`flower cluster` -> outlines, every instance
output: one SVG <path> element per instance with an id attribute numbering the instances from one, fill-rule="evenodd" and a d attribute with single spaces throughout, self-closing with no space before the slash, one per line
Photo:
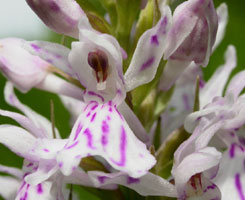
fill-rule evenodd
<path id="1" fill-rule="evenodd" d="M 141 196 L 148 196 L 147 199 L 163 199 L 167 198 L 216 200 L 245 199 L 244 182 L 245 138 L 244 134 L 245 114 L 245 98 L 243 91 L 245 84 L 245 71 L 241 71 L 234 76 L 226 88 L 226 84 L 232 71 L 236 66 L 236 49 L 231 45 L 226 49 L 224 65 L 220 66 L 209 80 L 205 83 L 201 67 L 208 66 L 210 57 L 224 37 L 228 17 L 227 6 L 223 3 L 216 10 L 212 0 L 186 0 L 174 9 L 174 1 L 162 0 L 104 0 L 98 1 L 103 12 L 99 11 L 90 1 L 60 0 L 25 0 L 31 8 L 49 28 L 65 37 L 73 37 L 71 44 L 60 44 L 44 41 L 28 41 L 18 38 L 8 38 L 0 39 L 0 71 L 8 81 L 5 86 L 4 93 L 5 101 L 11 106 L 15 108 L 16 112 L 0 109 L 0 115 L 15 120 L 19 125 L 0 124 L 0 143 L 24 159 L 22 170 L 8 166 L 0 165 L 0 172 L 6 173 L 0 179 L 3 185 L 0 189 L 0 195 L 7 200 L 64 200 L 79 199 L 77 194 L 67 185 L 77 185 L 82 187 L 99 188 L 100 197 L 107 199 L 108 190 L 114 195 L 112 199 L 126 199 L 130 192 L 135 200 Z M 71 128 L 68 138 L 62 138 L 52 118 L 50 121 L 22 103 L 15 93 L 15 88 L 24 93 L 34 88 L 57 94 L 71 115 Z"/>

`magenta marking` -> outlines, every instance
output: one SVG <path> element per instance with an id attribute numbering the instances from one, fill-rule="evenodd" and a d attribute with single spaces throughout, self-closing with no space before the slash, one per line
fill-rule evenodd
<path id="1" fill-rule="evenodd" d="M 109 106 L 109 112 L 112 112 L 113 111 L 111 106 L 110 108 Z"/>
<path id="2" fill-rule="evenodd" d="M 52 2 L 51 1 L 49 6 L 51 10 L 55 12 L 59 12 L 60 11 L 60 7 L 56 4 L 58 3 Z"/>
<path id="3" fill-rule="evenodd" d="M 46 148 L 44 148 L 43 151 L 47 152 L 51 152 Z"/>
<path id="4" fill-rule="evenodd" d="M 43 193 L 43 189 L 41 184 L 38 184 L 37 187 L 37 192 L 38 194 L 42 194 Z"/>
<path id="5" fill-rule="evenodd" d="M 62 168 L 63 164 L 63 162 L 61 162 L 58 164 L 59 168 Z"/>
<path id="6" fill-rule="evenodd" d="M 168 23 L 168 17 L 167 19 L 166 15 L 160 23 L 160 26 L 158 30 L 158 32 L 163 33 L 161 34 L 166 34 L 166 27 Z"/>
<path id="7" fill-rule="evenodd" d="M 182 98 L 184 105 L 186 111 L 187 109 L 187 111 L 191 109 L 191 107 L 189 103 L 189 99 L 187 94 L 183 94 L 182 97 Z"/>
<path id="8" fill-rule="evenodd" d="M 66 148 L 66 149 L 70 149 L 76 146 L 79 142 L 80 141 L 77 141 L 71 145 L 67 147 Z"/>
<path id="9" fill-rule="evenodd" d="M 104 102 L 104 98 L 100 95 L 92 91 L 88 91 L 88 95 L 93 96 L 95 96 L 101 99 L 102 101 L 103 102 Z"/>
<path id="10" fill-rule="evenodd" d="M 157 35 L 153 35 L 151 38 L 151 44 L 159 45 L 158 36 Z"/>
<path id="11" fill-rule="evenodd" d="M 94 105 L 91 109 L 92 111 L 95 110 L 98 106 L 98 104 Z"/>
<path id="12" fill-rule="evenodd" d="M 235 186 L 240 197 L 240 200 L 245 200 L 245 197 L 243 193 L 241 182 L 240 178 L 240 174 L 238 172 L 235 176 Z"/>
<path id="13" fill-rule="evenodd" d="M 122 115 L 118 110 L 116 106 L 116 104 L 114 107 L 116 111 L 122 120 L 124 120 L 123 116 Z"/>
<path id="14" fill-rule="evenodd" d="M 108 104 L 110 106 L 112 106 L 112 101 L 109 101 Z"/>
<path id="15" fill-rule="evenodd" d="M 73 140 L 74 141 L 78 138 L 79 134 L 81 131 L 83 127 L 81 123 L 79 123 L 77 127 L 75 136 Z"/>
<path id="16" fill-rule="evenodd" d="M 127 140 L 126 135 L 126 133 L 124 128 L 125 127 L 121 126 L 120 144 L 120 160 L 119 162 L 112 160 L 113 163 L 119 166 L 125 166 L 126 162 L 126 147 L 127 143 L 126 138 Z"/>
<path id="17" fill-rule="evenodd" d="M 39 52 L 41 50 L 41 46 L 40 48 L 39 46 L 35 44 L 31 44 L 31 46 L 35 51 Z"/>
<path id="18" fill-rule="evenodd" d="M 208 190 L 212 190 L 216 189 L 216 185 L 214 184 L 207 186 L 205 190 L 204 191 L 205 194 Z"/>
<path id="19" fill-rule="evenodd" d="M 104 184 L 106 179 L 108 179 L 108 177 L 104 176 L 98 176 L 97 178 L 100 183 L 103 184 Z"/>
<path id="20" fill-rule="evenodd" d="M 111 117 L 109 116 L 107 116 L 107 120 L 111 120 Z"/>
<path id="21" fill-rule="evenodd" d="M 199 82 L 199 87 L 202 88 L 206 85 L 205 84 L 204 80 L 200 79 Z"/>
<path id="22" fill-rule="evenodd" d="M 131 177 L 128 177 L 127 180 L 127 184 L 133 184 L 141 182 L 140 181 L 140 179 Z"/>
<path id="23" fill-rule="evenodd" d="M 105 146 L 108 144 L 108 139 L 109 127 L 108 123 L 104 120 L 102 123 L 102 128 L 101 126 L 102 131 L 102 135 L 101 140 L 102 145 Z"/>
<path id="24" fill-rule="evenodd" d="M 26 166 L 29 167 L 33 166 L 33 163 L 30 163 Z"/>
<path id="25" fill-rule="evenodd" d="M 146 70 L 147 68 L 151 67 L 154 62 L 155 58 L 154 56 L 152 57 L 151 57 L 145 62 L 144 62 L 140 68 L 140 71 Z"/>
<path id="26" fill-rule="evenodd" d="M 87 127 L 83 133 L 86 135 L 87 139 L 87 146 L 91 148 L 91 149 L 95 149 L 94 148 L 92 145 L 92 136 L 91 132 Z"/>
<path id="27" fill-rule="evenodd" d="M 241 149 L 239 150 L 244 151 L 243 147 L 235 143 L 233 143 L 233 145 L 232 143 L 229 151 L 229 154 L 231 158 L 234 158 L 235 154 L 235 152 L 236 148 Z"/>
<path id="28" fill-rule="evenodd" d="M 94 113 L 91 118 L 90 122 L 93 122 L 95 118 L 97 113 Z"/>
<path id="29" fill-rule="evenodd" d="M 91 113 L 92 112 L 88 112 L 86 116 L 87 117 L 89 117 Z"/>

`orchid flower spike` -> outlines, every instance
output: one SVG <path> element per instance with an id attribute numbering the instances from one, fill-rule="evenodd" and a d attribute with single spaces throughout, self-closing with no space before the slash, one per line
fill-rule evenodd
<path id="1" fill-rule="evenodd" d="M 28 107 L 21 103 L 15 95 L 13 90 L 13 86 L 9 81 L 5 88 L 5 100 L 12 106 L 18 109 L 24 113 L 24 115 L 19 113 L 2 110 L 0 110 L 0 115 L 12 118 L 24 128 L 22 128 L 12 125 L 1 125 L 0 128 L 0 142 L 6 146 L 15 153 L 25 159 L 25 162 L 23 168 L 23 172 L 17 181 L 22 183 L 19 184 L 19 188 L 16 198 L 37 199 L 43 200 L 48 198 L 52 199 L 56 199 L 63 196 L 63 186 L 67 183 L 71 183 L 80 184 L 88 186 L 94 186 L 87 174 L 80 169 L 75 170 L 70 177 L 64 177 L 60 171 L 56 159 L 57 152 L 63 148 L 67 141 L 60 139 L 59 131 L 55 128 L 55 139 L 51 127 L 51 123 L 45 118 L 33 111 Z M 53 192 L 50 192 L 52 187 Z"/>
<path id="2" fill-rule="evenodd" d="M 123 57 L 121 48 L 115 38 L 107 34 L 102 34 L 93 29 L 89 23 L 87 18 L 83 17 L 80 21 L 79 26 L 79 41 L 72 43 L 72 47 L 67 58 L 66 72 L 77 78 L 84 87 L 83 100 L 86 105 L 82 112 L 75 123 L 68 141 L 63 150 L 60 151 L 57 157 L 61 171 L 66 175 L 70 175 L 77 166 L 82 158 L 91 155 L 98 155 L 102 157 L 115 169 L 125 172 L 131 176 L 136 178 L 146 174 L 151 167 L 156 163 L 155 159 L 147 149 L 145 144 L 141 142 L 138 138 L 146 141 L 148 137 L 143 127 L 124 101 L 127 92 L 142 84 L 149 82 L 154 78 L 158 65 L 161 59 L 166 36 L 171 23 L 171 12 L 169 7 L 164 7 L 162 16 L 157 25 L 143 34 L 140 38 L 130 65 L 125 75 L 123 75 L 122 68 L 122 63 Z M 32 53 L 39 56 L 44 60 L 48 60 L 50 55 L 67 48 L 61 45 L 44 42 L 35 41 L 26 45 L 26 49 L 32 50 Z M 40 50 L 36 52 L 31 46 L 36 45 Z M 53 62 L 56 62 L 57 58 L 53 58 Z M 147 44 L 148 48 L 144 48 Z"/>
<path id="3" fill-rule="evenodd" d="M 193 60 L 197 65 L 207 66 L 209 60 L 215 40 L 218 26 L 218 17 L 215 9 L 212 0 L 188 0 L 179 5 L 175 10 L 173 16 L 173 24 L 169 32 L 166 40 L 167 42 L 165 50 L 164 59 L 168 61 L 161 78 L 160 89 L 164 90 L 168 90 L 173 84 L 179 76 L 190 64 Z"/>

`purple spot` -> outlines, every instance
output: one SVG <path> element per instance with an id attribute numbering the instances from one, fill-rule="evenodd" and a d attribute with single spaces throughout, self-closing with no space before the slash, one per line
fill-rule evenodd
<path id="1" fill-rule="evenodd" d="M 62 55 L 58 54 L 55 54 L 55 57 L 59 59 L 62 58 Z"/>
<path id="2" fill-rule="evenodd" d="M 122 115 L 118 110 L 115 105 L 114 107 L 115 109 L 118 114 L 123 121 L 124 119 Z"/>
<path id="3" fill-rule="evenodd" d="M 46 148 L 44 149 L 42 150 L 46 152 L 51 152 Z"/>
<path id="4" fill-rule="evenodd" d="M 91 149 L 95 149 L 94 148 L 92 145 L 92 136 L 91 132 L 87 127 L 83 133 L 86 135 L 87 139 L 87 146 L 91 148 Z"/>
<path id="5" fill-rule="evenodd" d="M 63 162 L 61 162 L 58 164 L 59 168 L 62 168 L 63 164 Z"/>
<path id="6" fill-rule="evenodd" d="M 89 117 L 91 113 L 92 112 L 88 112 L 86 116 L 87 117 Z"/>
<path id="7" fill-rule="evenodd" d="M 244 196 L 241 183 L 240 179 L 240 175 L 238 172 L 235 176 L 235 185 L 238 193 L 240 197 L 240 200 L 245 200 L 245 196 Z"/>
<path id="8" fill-rule="evenodd" d="M 103 102 L 104 102 L 104 98 L 100 95 L 92 91 L 88 91 L 88 95 L 93 96 L 95 96 L 101 99 L 102 101 Z"/>
<path id="9" fill-rule="evenodd" d="M 154 56 L 150 58 L 145 62 L 143 63 L 140 69 L 140 71 L 142 71 L 150 67 L 152 67 L 150 66 L 154 63 L 155 57 Z"/>
<path id="10" fill-rule="evenodd" d="M 159 43 L 157 35 L 153 35 L 151 38 L 151 44 L 159 45 Z"/>
<path id="11" fill-rule="evenodd" d="M 213 184 L 208 186 L 207 187 L 204 191 L 205 194 L 208 190 L 213 190 L 217 187 L 215 186 L 217 185 Z"/>
<path id="12" fill-rule="evenodd" d="M 206 85 L 205 84 L 204 80 L 200 79 L 199 82 L 199 87 L 202 88 Z"/>
<path id="13" fill-rule="evenodd" d="M 112 101 L 109 101 L 108 104 L 110 106 L 112 106 Z"/>
<path id="14" fill-rule="evenodd" d="M 59 12 L 60 11 L 60 7 L 54 2 L 51 2 L 49 7 L 50 7 L 51 10 L 55 12 Z"/>
<path id="15" fill-rule="evenodd" d="M 43 185 L 39 184 L 37 186 L 37 192 L 38 194 L 42 194 L 43 192 L 42 186 Z"/>
<path id="16" fill-rule="evenodd" d="M 108 180 L 108 177 L 104 176 L 98 176 L 97 178 L 100 183 L 103 184 L 104 183 L 107 178 Z"/>
<path id="17" fill-rule="evenodd" d="M 112 162 L 119 166 L 125 166 L 126 160 L 126 149 L 127 141 L 126 134 L 125 130 L 123 126 L 121 126 L 120 144 L 120 160 L 119 162 L 112 160 Z"/>
<path id="18" fill-rule="evenodd" d="M 26 166 L 29 167 L 33 166 L 33 163 L 30 163 Z"/>
<path id="19" fill-rule="evenodd" d="M 51 64 L 53 64 L 53 60 L 51 59 L 47 59 L 46 61 Z"/>
<path id="20" fill-rule="evenodd" d="M 70 149 L 76 146 L 79 142 L 80 141 L 77 141 L 71 145 L 67 147 L 66 148 L 66 149 Z"/>
<path id="21" fill-rule="evenodd" d="M 182 98 L 184 105 L 186 111 L 187 109 L 187 111 L 191 109 L 190 104 L 189 106 L 189 102 L 188 95 L 187 94 L 183 94 L 182 97 Z"/>
<path id="22" fill-rule="evenodd" d="M 90 121 L 93 122 L 95 118 L 97 113 L 94 113 L 92 116 Z"/>
<path id="23" fill-rule="evenodd" d="M 107 116 L 107 120 L 111 120 L 111 117 L 109 116 Z"/>
<path id="24" fill-rule="evenodd" d="M 163 33 L 161 34 L 166 34 L 166 27 L 168 23 L 168 17 L 167 19 L 166 15 L 160 23 L 160 26 L 158 30 L 158 32 Z"/>
<path id="25" fill-rule="evenodd" d="M 91 109 L 92 111 L 95 110 L 98 106 L 98 104 L 94 105 Z"/>
<path id="26" fill-rule="evenodd" d="M 79 123 L 77 127 L 75 136 L 73 140 L 74 142 L 76 140 L 79 135 L 79 134 L 81 131 L 81 130 L 83 127 L 81 123 Z"/>
<path id="27" fill-rule="evenodd" d="M 105 120 L 102 122 L 102 128 L 101 126 L 102 131 L 102 135 L 101 140 L 102 145 L 105 146 L 108 144 L 108 136 L 107 136 L 109 132 L 109 126 Z"/>
<path id="28" fill-rule="evenodd" d="M 31 47 L 36 51 L 38 52 L 42 49 L 37 45 L 35 44 L 31 44 Z"/>
<path id="29" fill-rule="evenodd" d="M 111 106 L 110 108 L 109 106 L 109 112 L 112 112 L 113 111 Z"/>
<path id="30" fill-rule="evenodd" d="M 229 152 L 231 158 L 234 158 L 235 154 L 235 152 L 236 148 L 241 149 L 239 150 L 244 151 L 243 147 L 235 143 L 231 144 L 231 146 Z"/>
<path id="31" fill-rule="evenodd" d="M 128 177 L 127 180 L 127 184 L 133 184 L 141 182 L 140 181 L 140 179 L 131 177 Z"/>

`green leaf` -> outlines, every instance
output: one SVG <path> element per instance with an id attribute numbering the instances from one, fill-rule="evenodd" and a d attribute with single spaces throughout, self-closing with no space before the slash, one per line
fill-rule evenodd
<path id="1" fill-rule="evenodd" d="M 101 4 L 99 0 L 76 0 L 77 2 L 85 12 L 92 12 L 96 13 L 101 16 L 104 16 L 106 12 L 105 11 L 105 10 Z"/>
<path id="2" fill-rule="evenodd" d="M 156 174 L 164 178 L 169 178 L 169 177 L 171 174 L 171 170 L 173 162 L 174 156 L 173 158 L 174 153 L 182 142 L 189 138 L 190 134 L 185 131 L 183 127 L 181 127 L 170 134 L 166 140 L 163 143 L 159 149 L 156 154 L 157 163 L 155 166 L 155 170 Z"/>

